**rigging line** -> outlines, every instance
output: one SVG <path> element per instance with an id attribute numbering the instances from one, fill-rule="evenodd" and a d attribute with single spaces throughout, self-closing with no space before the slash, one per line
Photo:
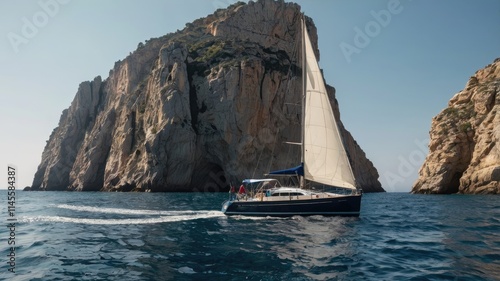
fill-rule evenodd
<path id="1" fill-rule="evenodd" d="M 261 157 L 263 153 L 264 149 L 265 148 L 262 148 L 259 154 L 258 161 L 257 159 L 257 164 L 255 166 L 254 170 L 252 174 L 252 178 L 255 178 L 255 174 L 257 170 L 257 169 L 259 166 Z"/>
<path id="2" fill-rule="evenodd" d="M 291 132 L 290 136 L 300 135 L 300 126 L 295 126 L 294 124 L 295 120 L 298 116 L 300 121 L 299 113 L 301 108 L 301 101 L 299 96 L 299 101 L 292 101 L 293 103 L 289 102 L 284 102 L 282 111 L 287 113 L 286 116 L 291 121 L 290 124 L 291 128 L 287 129 Z M 296 40 L 296 37 L 293 44 L 292 52 L 290 58 L 290 64 L 288 68 L 287 75 L 287 82 L 285 91 L 285 95 L 289 95 L 292 94 L 290 90 L 294 83 L 293 82 L 292 78 L 296 77 L 292 71 L 292 67 L 297 67 L 299 63 L 300 59 L 299 54 L 301 40 Z M 292 159 L 292 155 L 296 155 L 294 146 L 289 145 L 287 150 L 286 161 L 290 163 L 298 160 L 293 158 Z M 297 21 L 299 26 L 296 30 L 295 35 L 297 37 L 301 35 L 300 20 L 301 17 L 298 17 L 299 20 Z M 292 139 L 291 141 L 297 141 L 297 139 Z M 297 127 L 299 130 L 297 135 Z M 286 101 L 286 97 L 283 99 Z M 292 106 L 290 111 L 290 106 Z"/>
<path id="3" fill-rule="evenodd" d="M 287 82 L 285 95 L 288 94 L 292 83 L 291 82 L 293 81 L 291 81 L 294 76 L 292 71 L 292 67 L 297 64 L 299 60 L 298 55 L 298 44 L 299 44 L 298 40 L 293 40 L 293 46 L 291 56 L 289 57 L 290 61 L 287 72 Z M 295 32 L 295 36 L 301 35 L 300 34 L 300 32 Z M 300 31 L 300 28 L 297 28 L 297 31 Z M 284 109 L 286 104 L 284 104 Z"/>
<path id="4" fill-rule="evenodd" d="M 297 40 L 294 40 L 292 51 L 289 58 L 289 64 L 286 76 L 287 81 L 283 101 L 287 101 L 286 100 L 286 95 L 290 94 L 290 89 L 292 86 L 292 78 L 294 77 L 293 73 L 292 68 L 296 63 L 298 59 L 297 57 L 298 55 Z M 267 170 L 270 171 L 273 163 L 275 150 L 277 144 L 280 131 L 280 128 L 278 127 L 274 137 L 274 141 L 272 146 L 270 158 Z M 286 102 L 283 102 L 282 112 L 288 112 L 288 107 Z M 288 148 L 287 162 L 290 161 L 290 153 L 292 148 Z M 259 157 L 258 164 L 261 158 L 262 153 Z M 292 111 L 298 111 L 295 107 Z M 255 175 L 255 170 L 254 173 Z"/>
<path id="5" fill-rule="evenodd" d="M 275 138 L 273 146 L 271 152 L 271 158 L 269 162 L 269 164 L 267 170 L 268 171 L 270 171 L 273 161 L 274 157 L 273 158 L 275 148 L 276 146 L 277 141 L 280 129 L 278 127 L 276 134 L 275 133 Z"/>
<path id="6" fill-rule="evenodd" d="M 293 65 L 296 64 L 299 59 L 298 56 L 298 40 L 293 40 L 294 43 L 292 48 L 291 57 L 289 57 L 289 64 L 286 77 L 287 82 L 286 84 L 284 96 L 285 95 L 289 94 L 292 82 L 292 78 L 294 77 L 292 70 Z M 277 132 L 274 137 L 274 142 L 272 146 L 271 153 L 271 158 L 268 167 L 269 172 L 272 165 L 275 148 L 277 143 L 280 130 L 278 126 Z M 257 161 L 257 165 L 256 165 L 251 178 L 255 178 L 255 175 L 260 163 L 264 149 L 262 149 L 260 153 Z M 288 111 L 287 108 L 287 103 L 285 102 L 286 98 L 285 96 L 283 100 L 282 112 Z M 290 153 L 292 148 L 290 147 L 288 152 L 287 159 L 288 161 L 290 158 Z M 293 112 L 297 114 L 297 109 L 295 106 Z M 298 34 L 300 35 L 300 31 Z M 297 32 L 296 35 L 297 37 Z"/>

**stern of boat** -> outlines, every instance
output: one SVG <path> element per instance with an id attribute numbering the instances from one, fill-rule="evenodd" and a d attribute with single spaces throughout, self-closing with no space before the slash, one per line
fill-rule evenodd
<path id="1" fill-rule="evenodd" d="M 223 212 L 225 215 L 228 208 L 232 203 L 234 201 L 230 200 L 227 200 L 223 202 L 221 212 Z"/>

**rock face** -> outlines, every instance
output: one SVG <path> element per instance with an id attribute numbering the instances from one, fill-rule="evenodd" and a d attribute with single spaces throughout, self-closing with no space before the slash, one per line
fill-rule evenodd
<path id="1" fill-rule="evenodd" d="M 52 133 L 42 155 L 42 159 L 34 178 L 31 190 L 128 191 L 226 191 L 230 183 L 236 184 L 244 178 L 257 177 L 270 170 L 291 167 L 299 163 L 299 148 L 283 143 L 287 141 L 299 141 L 301 72 L 297 62 L 299 57 L 297 38 L 300 34 L 300 6 L 279 1 L 264 0 L 247 4 L 239 3 L 189 24 L 181 31 L 140 43 L 137 50 L 122 61 L 117 62 L 105 81 L 98 77 L 91 82 L 82 83 L 69 109 L 63 111 L 58 127 Z M 376 170 L 352 137 L 340 124 L 359 185 L 366 191 L 382 191 Z M 309 18 L 307 23 L 316 51 L 317 47 L 317 33 L 314 25 Z M 328 88 L 338 121 L 340 117 L 333 87 Z"/>
<path id="2" fill-rule="evenodd" d="M 412 193 L 426 193 L 447 194 L 454 193 L 487 194 L 500 194 L 500 59 L 496 59 L 494 63 L 477 72 L 469 80 L 464 90 L 458 93 L 450 100 L 447 108 L 433 118 L 430 134 L 429 154 L 419 172 L 419 177 L 412 189 Z"/>

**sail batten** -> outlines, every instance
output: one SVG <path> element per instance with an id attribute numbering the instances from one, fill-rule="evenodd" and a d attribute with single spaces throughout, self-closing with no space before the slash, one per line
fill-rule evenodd
<path id="1" fill-rule="evenodd" d="M 349 161 L 342 142 L 325 86 L 324 80 L 315 56 L 305 25 L 303 25 L 304 40 L 305 72 L 305 92 L 303 149 L 304 167 L 304 178 L 308 180 L 328 185 L 354 189 L 356 189 L 354 178 Z"/>

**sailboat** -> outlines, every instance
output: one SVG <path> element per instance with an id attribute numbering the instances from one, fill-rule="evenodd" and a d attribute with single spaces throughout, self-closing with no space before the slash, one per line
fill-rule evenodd
<path id="1" fill-rule="evenodd" d="M 298 178 L 293 185 L 282 185 L 279 180 L 271 177 L 262 179 L 244 179 L 239 191 L 230 194 L 230 198 L 223 203 L 222 212 L 227 215 L 272 216 L 314 215 L 335 216 L 359 216 L 360 212 L 362 192 L 357 188 L 352 170 L 333 112 L 327 93 L 324 81 L 310 41 L 304 19 L 302 19 L 302 93 L 302 111 L 301 144 L 301 164 L 294 168 L 271 172 L 267 176 Z M 320 190 L 319 186 L 341 189 L 342 193 Z"/>

